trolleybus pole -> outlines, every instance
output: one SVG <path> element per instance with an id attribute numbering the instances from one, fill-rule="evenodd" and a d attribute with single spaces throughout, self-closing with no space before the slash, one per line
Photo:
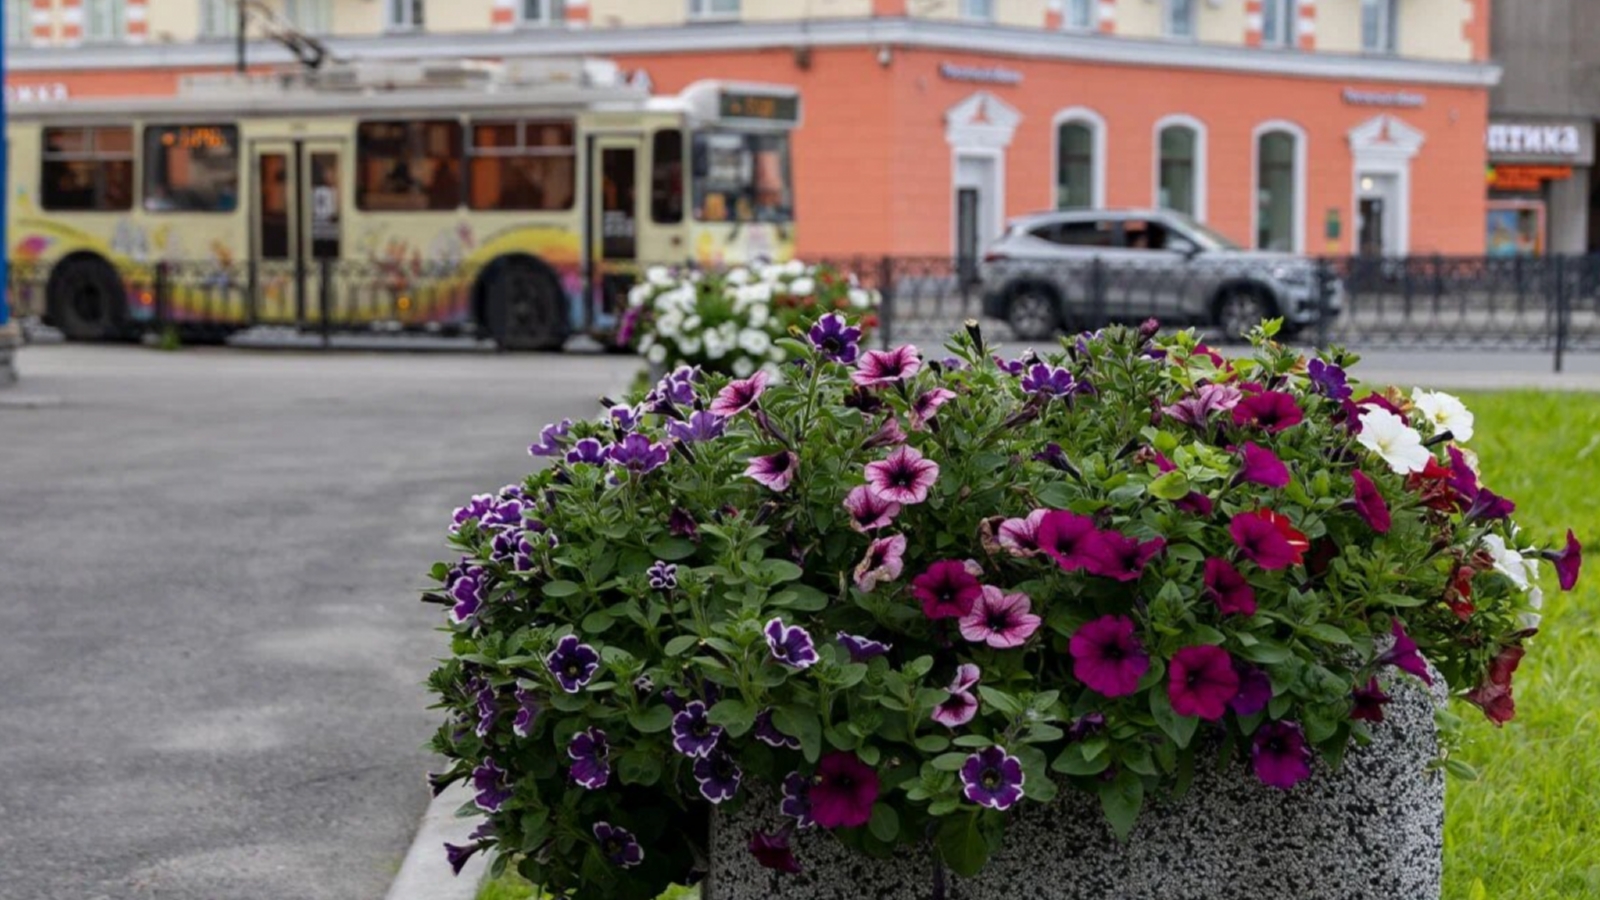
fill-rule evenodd
<path id="1" fill-rule="evenodd" d="M 16 379 L 13 359 L 16 347 L 20 344 L 20 332 L 16 323 L 12 322 L 9 307 L 9 241 L 6 231 L 8 215 L 9 182 L 7 156 L 8 142 L 0 140 L 0 387 Z M 6 109 L 4 93 L 0 91 L 0 126 L 6 121 Z M 0 41 L 0 72 L 4 72 L 5 54 L 4 44 Z M 0 25 L 4 25 L 5 10 L 11 8 L 8 3 L 0 11 Z"/>

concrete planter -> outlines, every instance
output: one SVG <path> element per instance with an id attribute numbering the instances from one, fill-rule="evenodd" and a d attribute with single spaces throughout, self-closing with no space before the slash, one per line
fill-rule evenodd
<path id="1" fill-rule="evenodd" d="M 1387 722 L 1375 727 L 1373 744 L 1351 750 L 1337 772 L 1319 763 L 1312 778 L 1286 793 L 1260 785 L 1244 763 L 1199 766 L 1191 791 L 1176 803 L 1146 807 L 1128 844 L 1118 844 L 1104 821 L 1096 798 L 1068 789 L 1049 807 L 1025 804 L 1013 815 L 1004 845 L 979 877 L 969 881 L 948 874 L 939 893 L 934 862 L 928 853 L 907 851 L 887 862 L 857 857 L 823 832 L 796 835 L 795 850 L 806 872 L 788 877 L 761 868 L 744 847 L 753 828 L 772 830 L 783 824 L 772 803 L 752 802 L 742 812 L 718 821 L 713 828 L 711 876 L 705 900 L 859 900 L 1247 900 L 1276 896 L 1301 900 L 1437 900 L 1441 893 L 1444 786 L 1442 775 L 1425 767 L 1438 754 L 1432 704 L 1440 700 L 1408 678 L 1394 684 Z"/>

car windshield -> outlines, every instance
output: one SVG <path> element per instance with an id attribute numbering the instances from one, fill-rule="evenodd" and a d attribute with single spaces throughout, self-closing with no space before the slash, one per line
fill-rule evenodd
<path id="1" fill-rule="evenodd" d="M 1241 246 L 1226 236 L 1185 215 L 1172 213 L 1172 218 L 1202 249 L 1210 251 L 1227 250 L 1242 250 Z"/>

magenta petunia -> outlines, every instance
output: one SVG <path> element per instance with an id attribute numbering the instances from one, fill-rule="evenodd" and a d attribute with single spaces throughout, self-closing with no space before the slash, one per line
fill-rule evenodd
<path id="1" fill-rule="evenodd" d="M 863 449 L 876 449 L 901 445 L 907 440 L 907 435 L 900 425 L 897 416 L 890 414 L 885 416 L 878 429 L 865 440 L 861 445 Z"/>
<path id="2" fill-rule="evenodd" d="M 936 388 L 920 394 L 912 403 L 909 412 L 909 418 L 913 430 L 919 431 L 926 430 L 929 423 L 944 404 L 957 396 L 954 391 L 944 388 Z"/>
<path id="3" fill-rule="evenodd" d="M 903 569 L 903 558 L 907 545 L 907 539 L 902 535 L 894 535 L 886 538 L 875 539 L 869 546 L 867 552 L 854 571 L 854 582 L 857 588 L 864 592 L 872 592 L 880 583 L 892 582 L 901 576 Z"/>
<path id="4" fill-rule="evenodd" d="M 755 457 L 750 460 L 744 474 L 760 484 L 778 492 L 785 491 L 791 484 L 798 466 L 798 457 L 791 451 L 782 451 L 765 457 Z"/>
<path id="5" fill-rule="evenodd" d="M 953 729 L 966 725 L 975 717 L 979 707 L 978 699 L 969 692 L 957 692 L 953 691 L 948 693 L 947 698 L 934 708 L 931 717 L 934 721 L 947 727 Z"/>
<path id="6" fill-rule="evenodd" d="M 1242 448 L 1242 465 L 1237 477 L 1242 482 L 1255 484 L 1270 488 L 1283 488 L 1289 484 L 1291 477 L 1288 467 L 1271 451 L 1252 442 L 1246 442 Z"/>
<path id="7" fill-rule="evenodd" d="M 1376 659 L 1376 664 L 1381 665 L 1391 665 L 1418 678 L 1430 686 L 1434 683 L 1426 661 L 1421 655 L 1417 644 L 1407 634 L 1400 620 L 1397 618 L 1392 621 L 1391 633 L 1393 637 L 1393 645 Z"/>
<path id="8" fill-rule="evenodd" d="M 1299 725 L 1291 720 L 1266 723 L 1254 735 L 1251 751 L 1253 768 L 1258 778 L 1263 784 L 1287 791 L 1310 776 L 1310 763 L 1312 754 Z"/>
<path id="9" fill-rule="evenodd" d="M 1061 568 L 1069 572 L 1088 568 L 1102 536 L 1091 518 L 1066 511 L 1049 511 L 1043 518 L 1038 527 L 1038 542 L 1040 550 L 1055 560 Z"/>
<path id="10" fill-rule="evenodd" d="M 963 638 L 974 643 L 982 643 L 996 649 L 1008 649 L 1020 646 L 1037 631 L 1043 620 L 1030 612 L 1031 602 L 1027 594 L 1019 593 L 1006 594 L 998 587 L 984 585 L 970 612 L 959 620 L 959 628 Z"/>
<path id="11" fill-rule="evenodd" d="M 1393 699 L 1382 690 L 1376 678 L 1370 678 L 1366 686 L 1355 688 L 1352 692 L 1352 704 L 1351 719 L 1372 722 L 1383 722 L 1385 717 L 1384 706 Z"/>
<path id="12" fill-rule="evenodd" d="M 1377 486 L 1364 472 L 1356 470 L 1351 473 L 1354 487 L 1353 503 L 1358 514 L 1377 533 L 1386 534 L 1392 526 L 1392 520 L 1389 508 Z"/>
<path id="13" fill-rule="evenodd" d="M 921 360 L 915 345 L 905 345 L 893 350 L 883 351 L 868 351 L 861 356 L 851 377 L 855 384 L 865 387 L 878 387 L 902 382 L 916 374 L 921 368 Z"/>
<path id="14" fill-rule="evenodd" d="M 1229 525 L 1230 534 L 1243 555 L 1265 570 L 1277 570 L 1301 563 L 1310 545 L 1306 536 L 1295 528 L 1287 517 L 1269 510 L 1256 510 L 1235 515 Z"/>
<path id="15" fill-rule="evenodd" d="M 865 533 L 883 528 L 891 524 L 901 511 L 901 504 L 880 499 L 868 485 L 861 485 L 854 488 L 848 493 L 844 505 L 850 515 L 852 528 L 859 532 Z"/>
<path id="16" fill-rule="evenodd" d="M 1033 511 L 1026 518 L 1008 519 L 1001 523 L 998 529 L 998 544 L 1011 555 L 1018 557 L 1034 557 L 1040 552 L 1039 535 L 1041 525 L 1050 511 L 1041 509 Z"/>
<path id="17" fill-rule="evenodd" d="M 1252 615 L 1258 610 L 1252 587 L 1244 577 L 1228 560 L 1214 557 L 1206 560 L 1204 568 L 1205 593 L 1224 615 Z"/>
<path id="18" fill-rule="evenodd" d="M 1303 421 L 1303 413 L 1290 393 L 1279 391 L 1267 391 L 1249 396 L 1240 401 L 1232 410 L 1233 422 L 1239 426 L 1260 428 L 1272 433 L 1280 432 Z"/>
<path id="19" fill-rule="evenodd" d="M 803 871 L 793 852 L 789 839 L 789 828 L 770 833 L 758 831 L 752 831 L 747 848 L 762 867 L 787 874 L 798 874 Z"/>
<path id="20" fill-rule="evenodd" d="M 1225 714 L 1228 704 L 1239 692 L 1240 680 L 1229 654 L 1220 647 L 1207 645 L 1184 647 L 1174 655 L 1168 669 L 1168 696 L 1174 711 L 1181 715 L 1193 716 L 1212 721 L 1219 719 Z"/>
<path id="21" fill-rule="evenodd" d="M 1166 545 L 1165 539 L 1159 536 L 1145 541 L 1113 531 L 1104 531 L 1088 553 L 1087 570 L 1093 574 L 1125 582 L 1136 581 L 1141 577 L 1148 562 L 1163 551 Z"/>
<path id="22" fill-rule="evenodd" d="M 809 789 L 810 815 L 816 824 L 824 828 L 850 828 L 864 826 L 871 817 L 872 806 L 879 794 L 879 779 L 875 770 L 850 752 L 835 752 L 823 757 L 819 763 L 815 778 Z"/>
<path id="23" fill-rule="evenodd" d="M 918 450 L 908 445 L 896 448 L 885 460 L 870 463 L 865 467 L 868 486 L 880 501 L 908 505 L 920 504 L 927 499 L 929 489 L 936 483 L 940 469 L 936 462 L 924 458 Z"/>
<path id="24" fill-rule="evenodd" d="M 982 587 L 970 561 L 946 560 L 934 563 L 912 581 L 913 594 L 920 602 L 926 616 L 931 619 L 960 618 L 970 613 L 982 592 Z"/>
<path id="25" fill-rule="evenodd" d="M 1087 687 L 1107 697 L 1131 696 L 1137 689 L 1138 682 L 1150 668 L 1150 659 L 1136 636 L 1136 625 L 1128 616 L 1109 615 L 1082 625 L 1073 635 L 1070 642 L 1074 676 Z"/>
<path id="26" fill-rule="evenodd" d="M 770 374 L 764 370 L 760 370 L 747 379 L 733 381 L 721 390 L 710 406 L 710 412 L 722 417 L 731 417 L 756 405 L 764 392 L 770 380 Z"/>
<path id="27" fill-rule="evenodd" d="M 1562 550 L 1549 553 L 1548 557 L 1553 563 L 1558 575 L 1559 584 L 1562 591 L 1573 591 L 1580 576 L 1582 561 L 1582 546 L 1571 529 L 1567 530 L 1565 546 Z"/>

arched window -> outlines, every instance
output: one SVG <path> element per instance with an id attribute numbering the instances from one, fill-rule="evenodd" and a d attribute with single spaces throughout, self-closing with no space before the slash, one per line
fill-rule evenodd
<path id="1" fill-rule="evenodd" d="M 1104 121 L 1091 110 L 1081 108 L 1065 111 L 1057 115 L 1055 122 L 1056 163 L 1055 170 L 1055 199 L 1057 209 L 1100 208 L 1104 203 Z"/>
<path id="2" fill-rule="evenodd" d="M 1257 128 L 1255 154 L 1255 185 L 1257 202 L 1255 220 L 1255 245 L 1256 249 L 1301 252 L 1303 243 L 1304 164 L 1304 135 L 1297 127 L 1287 123 L 1270 123 Z"/>
<path id="3" fill-rule="evenodd" d="M 1205 127 L 1198 121 L 1186 116 L 1170 116 L 1158 122 L 1156 128 L 1157 156 L 1156 160 L 1155 205 L 1161 208 L 1171 209 L 1201 220 L 1205 219 Z"/>

